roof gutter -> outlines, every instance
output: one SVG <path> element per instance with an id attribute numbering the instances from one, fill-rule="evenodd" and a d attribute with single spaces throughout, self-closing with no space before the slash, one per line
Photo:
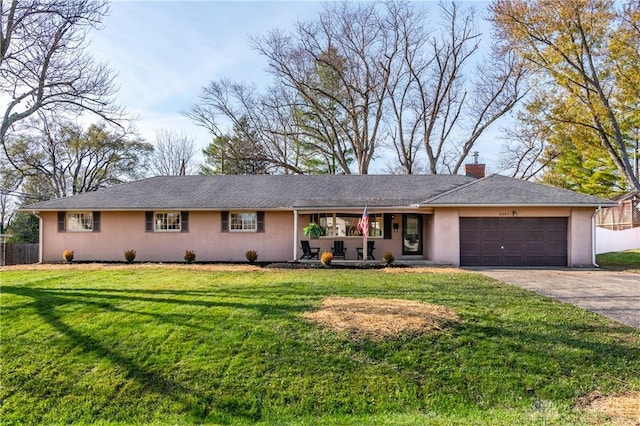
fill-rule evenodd
<path id="1" fill-rule="evenodd" d="M 291 210 L 306 211 L 314 211 L 323 210 L 339 212 L 340 211 L 351 211 L 355 209 L 363 210 L 364 204 L 357 206 L 324 206 L 320 205 L 314 206 L 294 206 Z M 395 206 L 391 205 L 385 206 L 368 205 L 369 211 L 389 211 L 387 210 L 399 211 L 403 210 L 408 211 L 414 211 L 423 208 L 430 208 L 431 206 L 419 204 L 413 204 L 409 205 Z"/>
<path id="2" fill-rule="evenodd" d="M 600 209 L 603 206 L 617 206 L 616 202 L 611 204 L 538 204 L 422 204 L 423 207 L 442 208 L 450 207 L 453 208 L 475 208 L 479 207 L 486 208 L 509 208 L 518 207 L 522 208 L 533 207 L 586 207 L 584 208 L 592 207 Z"/>
<path id="3" fill-rule="evenodd" d="M 170 207 L 166 206 L 162 207 L 137 207 L 133 208 L 105 207 L 79 207 L 64 207 L 42 208 L 37 211 L 47 211 L 51 212 L 64 211 L 92 211 L 115 212 L 133 212 L 156 211 L 188 211 L 192 212 L 229 211 L 285 211 L 283 212 L 293 211 L 293 208 L 287 207 L 270 208 L 254 207 L 233 207 L 199 208 Z M 16 209 L 16 211 L 33 213 L 34 210 L 27 207 Z"/>

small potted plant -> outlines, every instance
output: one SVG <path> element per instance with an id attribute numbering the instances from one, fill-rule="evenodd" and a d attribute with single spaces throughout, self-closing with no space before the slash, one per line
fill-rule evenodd
<path id="1" fill-rule="evenodd" d="M 303 228 L 303 231 L 304 235 L 310 238 L 315 239 L 319 238 L 323 233 L 323 231 L 321 227 L 316 223 L 312 222 L 307 225 L 307 226 Z"/>

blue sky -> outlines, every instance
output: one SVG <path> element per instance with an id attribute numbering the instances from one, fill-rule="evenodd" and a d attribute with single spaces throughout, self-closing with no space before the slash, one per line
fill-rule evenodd
<path id="1" fill-rule="evenodd" d="M 110 13 L 104 22 L 104 28 L 91 34 L 92 42 L 89 48 L 98 60 L 105 61 L 118 75 L 118 101 L 126 107 L 130 113 L 140 118 L 136 124 L 142 136 L 152 142 L 157 130 L 164 129 L 183 131 L 193 135 L 199 147 L 204 147 L 211 137 L 180 113 L 196 101 L 199 90 L 210 81 L 225 78 L 243 81 L 266 81 L 265 62 L 249 45 L 249 35 L 263 34 L 275 27 L 288 28 L 295 20 L 313 17 L 320 5 L 314 2 L 222 2 L 218 1 L 182 2 L 154 1 L 116 1 L 111 4 Z"/>
<path id="2" fill-rule="evenodd" d="M 296 21 L 313 19 L 321 8 L 321 3 L 314 1 L 196 1 L 184 2 L 139 0 L 135 1 L 115 1 L 111 3 L 109 16 L 104 19 L 104 28 L 91 34 L 90 50 L 97 59 L 106 62 L 117 74 L 118 94 L 117 99 L 131 114 L 140 117 L 136 124 L 141 136 L 152 143 L 158 130 L 172 130 L 193 135 L 199 151 L 209 143 L 211 136 L 180 113 L 194 103 L 201 88 L 211 81 L 226 78 L 237 81 L 251 81 L 260 85 L 268 81 L 265 60 L 249 46 L 250 35 L 262 35 L 274 28 L 291 29 Z M 423 0 L 433 4 L 433 8 L 437 9 L 437 1 Z M 486 2 L 477 2 L 479 7 Z"/>

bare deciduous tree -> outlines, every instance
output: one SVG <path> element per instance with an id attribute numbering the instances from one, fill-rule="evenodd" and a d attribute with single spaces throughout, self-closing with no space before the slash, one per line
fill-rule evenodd
<path id="1" fill-rule="evenodd" d="M 509 112 L 525 93 L 522 84 L 523 68 L 515 55 L 494 56 L 484 62 L 474 79 L 465 78 L 472 59 L 478 52 L 479 38 L 473 8 L 466 9 L 454 2 L 441 5 L 441 27 L 430 27 L 428 10 L 414 3 L 390 0 L 385 2 L 329 2 L 315 20 L 298 23 L 292 34 L 274 30 L 264 36 L 253 38 L 253 47 L 268 59 L 268 70 L 275 79 L 267 95 L 256 95 L 254 86 L 226 81 L 213 82 L 204 88 L 199 100 L 186 114 L 216 136 L 223 136 L 219 123 L 230 122 L 236 129 L 241 120 L 247 120 L 266 160 L 275 170 L 296 173 L 317 172 L 366 174 L 375 155 L 383 145 L 395 151 L 399 165 L 388 164 L 391 169 L 406 173 L 446 171 L 456 173 L 480 136 L 498 119 Z"/>
<path id="2" fill-rule="evenodd" d="M 494 54 L 480 65 L 471 79 L 465 77 L 472 59 L 478 56 L 481 35 L 478 31 L 474 9 L 464 9 L 456 2 L 440 5 L 441 24 L 439 30 L 432 35 L 425 26 L 421 10 L 412 11 L 399 20 L 399 29 L 403 34 L 403 66 L 395 73 L 396 78 L 390 86 L 389 100 L 391 113 L 389 117 L 390 127 L 394 128 L 392 135 L 392 141 L 400 163 L 406 173 L 413 173 L 416 166 L 416 157 L 420 144 L 424 149 L 428 163 L 426 168 L 432 173 L 446 172 L 457 173 L 480 136 L 497 120 L 506 114 L 516 105 L 526 92 L 522 85 L 524 70 L 514 55 L 505 56 Z"/>
<path id="3" fill-rule="evenodd" d="M 424 72 L 433 62 L 433 57 L 425 52 L 429 40 L 430 32 L 425 26 L 427 19 L 424 9 L 409 9 L 404 6 L 401 13 L 397 10 L 389 16 L 388 20 L 397 33 L 401 34 L 399 46 L 401 61 L 397 61 L 393 64 L 394 68 L 387 89 L 387 111 L 385 115 L 385 122 L 388 127 L 389 139 L 386 144 L 389 148 L 395 151 L 398 165 L 388 164 L 388 172 L 393 173 L 413 174 L 424 171 L 424 166 L 419 159 L 419 155 L 422 145 L 420 135 L 421 125 L 424 115 L 423 103 L 419 102 L 416 95 L 420 82 L 416 77 Z"/>
<path id="4" fill-rule="evenodd" d="M 3 233 L 12 217 L 18 200 L 18 191 L 23 179 L 19 173 L 13 169 L 3 153 L 0 153 L 0 233 Z"/>
<path id="5" fill-rule="evenodd" d="M 350 154 L 355 158 L 358 173 L 366 174 L 376 149 L 384 138 L 382 122 L 387 88 L 394 68 L 393 64 L 399 57 L 400 34 L 386 20 L 386 11 L 381 11 L 390 4 L 339 2 L 326 4 L 317 20 L 299 23 L 294 34 L 288 35 L 273 30 L 267 37 L 254 37 L 254 47 L 268 59 L 269 71 L 279 83 L 297 92 L 302 102 L 299 107 L 301 118 L 307 125 L 301 127 L 303 136 L 333 156 L 339 164 L 342 172 L 351 173 Z"/>
<path id="6" fill-rule="evenodd" d="M 152 174 L 156 176 L 189 175 L 194 174 L 197 169 L 197 164 L 194 164 L 194 157 L 196 152 L 194 139 L 183 132 L 180 133 L 168 130 L 160 130 L 156 135 L 154 151 L 150 159 L 150 165 Z"/>
<path id="7" fill-rule="evenodd" d="M 111 101 L 115 88 L 112 71 L 104 64 L 98 63 L 86 52 L 88 31 L 98 27 L 107 10 L 106 0 L 14 0 L 0 3 L 1 18 L 0 25 L 0 96 L 5 103 L 0 111 L 0 141 L 6 151 L 6 136 L 17 124 L 41 110 L 55 114 L 78 113 L 89 111 L 106 120 L 116 120 L 122 118 L 123 110 Z"/>
<path id="8" fill-rule="evenodd" d="M 6 142 L 7 149 L 17 170 L 30 182 L 38 184 L 37 193 L 45 192 L 57 197 L 63 197 L 96 190 L 100 188 L 121 183 L 128 180 L 142 177 L 146 171 L 147 157 L 153 150 L 153 146 L 135 139 L 130 132 L 119 127 L 111 132 L 106 124 L 92 125 L 86 130 L 74 123 L 57 121 L 39 112 L 39 122 L 33 124 L 31 132 L 8 138 Z M 31 189 L 28 193 L 36 193 Z"/>
<path id="9" fill-rule="evenodd" d="M 532 128 L 521 124 L 514 128 L 504 129 L 505 137 L 506 140 L 501 149 L 500 162 L 498 167 L 502 172 L 523 180 L 529 180 L 537 177 L 544 169 L 555 157 L 551 152 L 547 150 L 546 136 L 540 129 Z"/>
<path id="10" fill-rule="evenodd" d="M 262 158 L 255 160 L 269 164 L 270 171 L 275 172 L 300 174 L 309 172 L 313 168 L 312 159 L 317 152 L 311 150 L 302 143 L 300 132 L 296 122 L 296 94 L 281 86 L 271 86 L 264 95 L 257 94 L 254 84 L 237 83 L 224 79 L 218 82 L 212 82 L 204 88 L 199 96 L 199 103 L 193 105 L 183 114 L 209 131 L 218 142 L 225 140 L 232 141 L 243 140 L 246 149 L 249 143 L 254 145 L 252 152 L 261 154 Z M 220 120 L 230 123 L 234 132 L 240 132 L 243 134 L 231 134 L 226 130 L 221 129 Z M 214 147 L 214 151 L 222 147 Z"/>

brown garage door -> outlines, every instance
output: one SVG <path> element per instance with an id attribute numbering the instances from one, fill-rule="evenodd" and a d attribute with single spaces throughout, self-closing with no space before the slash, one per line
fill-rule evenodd
<path id="1" fill-rule="evenodd" d="M 567 266 L 567 218 L 460 218 L 460 262 L 462 266 Z"/>

